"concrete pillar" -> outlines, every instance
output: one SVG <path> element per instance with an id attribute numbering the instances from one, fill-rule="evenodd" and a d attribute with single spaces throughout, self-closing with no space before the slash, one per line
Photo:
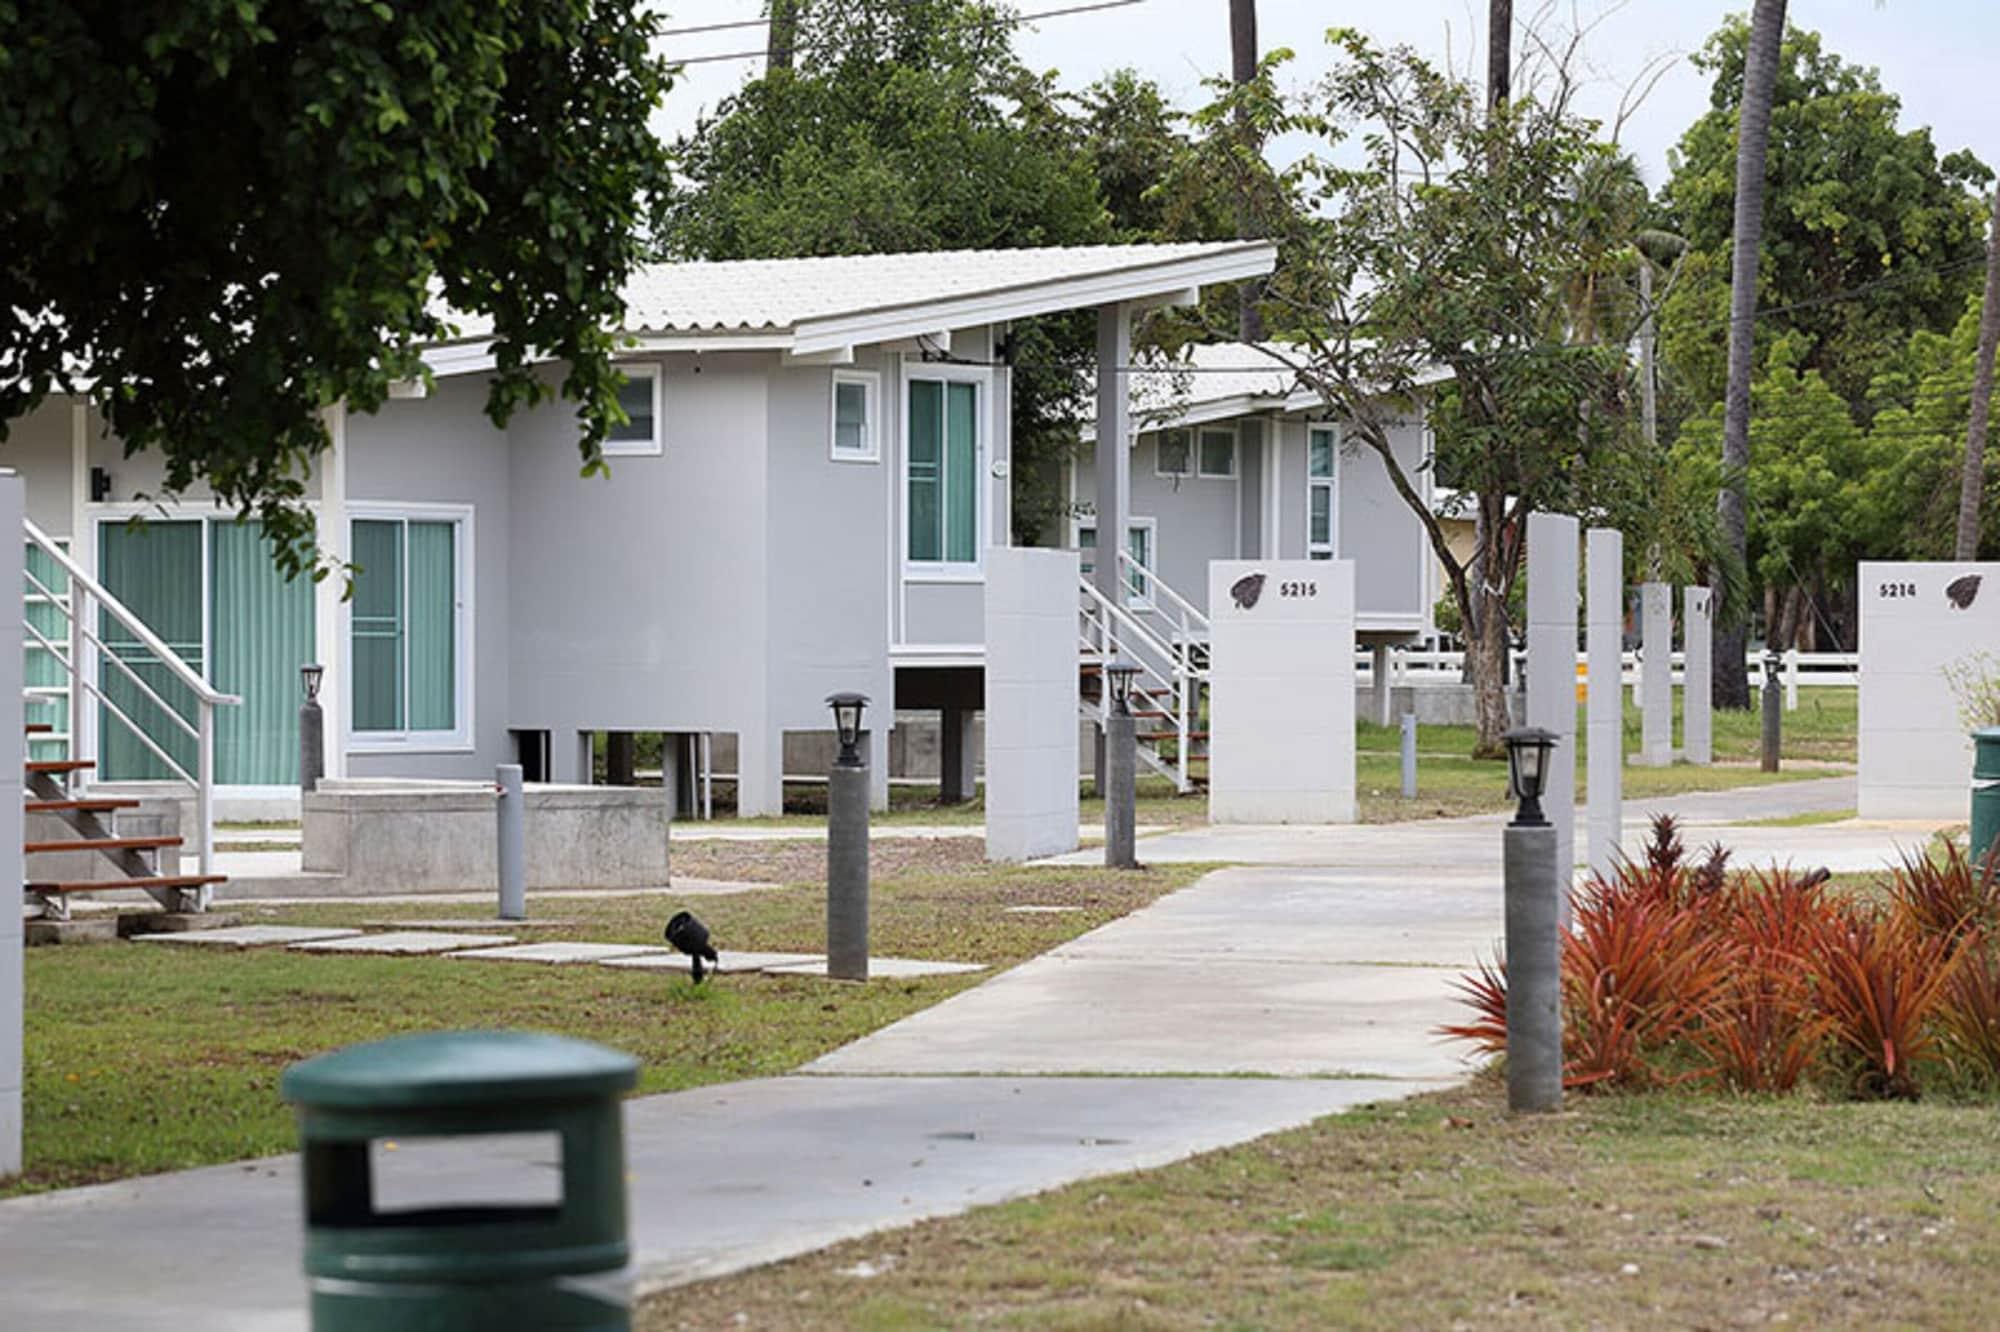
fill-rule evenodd
<path id="1" fill-rule="evenodd" d="M 940 804 L 957 804 L 971 799 L 976 789 L 975 748 L 973 737 L 973 713 L 968 709 L 946 708 L 941 712 L 940 751 Z"/>
<path id="2" fill-rule="evenodd" d="M 613 731 L 606 734 L 606 784 L 613 786 L 633 786 L 636 781 L 636 734 L 628 731 Z"/>
<path id="3" fill-rule="evenodd" d="M 1551 766 L 1542 805 L 1557 834 L 1557 859 L 1566 883 L 1575 863 L 1575 805 L 1576 735 L 1575 668 L 1578 636 L 1579 522 L 1571 515 L 1531 514 L 1528 521 L 1526 725 L 1544 727 L 1559 737 L 1549 759 Z"/>
<path id="4" fill-rule="evenodd" d="M 1795 646 L 1787 649 L 1784 655 L 1784 708 L 1786 712 L 1797 711 L 1799 704 L 1799 689 L 1800 655 L 1799 649 Z"/>
<path id="5" fill-rule="evenodd" d="M 1122 607 L 1127 589 L 1115 552 L 1124 549 L 1126 524 L 1130 513 L 1130 482 L 1129 471 L 1131 423 L 1127 367 L 1131 361 L 1131 314 L 1128 305 L 1115 303 L 1099 307 L 1097 314 L 1097 353 L 1095 463 L 1095 526 L 1098 551 L 1092 580 L 1109 604 Z"/>
<path id="6" fill-rule="evenodd" d="M 890 807 L 890 782 L 893 727 L 886 726 L 878 731 L 871 729 L 863 732 L 860 749 L 868 768 L 869 780 L 869 807 L 872 812 L 887 812 Z"/>
<path id="7" fill-rule="evenodd" d="M 25 722 L 23 702 L 24 670 L 23 613 L 19 609 L 0 619 L 0 883 L 23 882 Z M 22 1170 L 24 986 L 24 928 L 20 906 L 10 902 L 0 913 L 0 1178 Z M 24 514 L 23 478 L 11 470 L 0 470 L 0 527 L 15 534 L 15 539 L 0 543 L 0 585 L 17 591 L 23 587 L 24 546 L 20 536 Z"/>
<path id="8" fill-rule="evenodd" d="M 557 729 L 550 732 L 550 747 L 548 781 L 557 784 L 589 784 L 593 770 L 592 733 Z"/>
<path id="9" fill-rule="evenodd" d="M 1568 875 L 1558 849 L 1559 831 L 1551 827 L 1510 825 L 1503 832 L 1505 955 L 1508 999 L 1506 1011 L 1507 1047 L 1506 1076 L 1510 1109 L 1517 1112 L 1546 1112 L 1559 1108 L 1563 1064 L 1560 1007 L 1560 924 Z"/>
<path id="10" fill-rule="evenodd" d="M 1078 843 L 1078 741 L 1079 677 L 1075 629 L 1079 562 L 1077 552 L 996 546 L 988 549 L 984 621 L 986 653 L 985 718 L 985 815 L 987 859 L 1017 861 L 1074 850 Z"/>
<path id="11" fill-rule="evenodd" d="M 1615 867 L 1622 829 L 1623 722 L 1622 717 L 1622 636 L 1624 601 L 1622 534 L 1614 529 L 1591 529 L 1587 534 L 1586 652 L 1587 656 L 1587 864 L 1594 873 L 1608 876 Z"/>
<path id="12" fill-rule="evenodd" d="M 1115 712 L 1106 720 L 1107 774 L 1108 783 L 1104 817 L 1104 863 L 1107 868 L 1128 869 L 1137 867 L 1135 850 L 1136 742 L 1136 718 Z"/>
<path id="13" fill-rule="evenodd" d="M 1092 780 L 1092 797 L 1102 800 L 1108 796 L 1108 751 L 1105 729 L 1100 722 L 1092 727 L 1092 749 L 1093 757 Z"/>
<path id="14" fill-rule="evenodd" d="M 1641 669 L 1642 741 L 1638 762 L 1650 766 L 1666 766 L 1672 763 L 1672 606 L 1670 585 L 1649 581 L 1641 585 L 1641 621 L 1643 657 Z"/>
<path id="15" fill-rule="evenodd" d="M 783 813 L 782 750 L 782 732 L 774 730 L 762 732 L 743 730 L 738 732 L 737 771 L 737 814 L 743 818 L 773 816 Z"/>
<path id="16" fill-rule="evenodd" d="M 1684 589 L 1683 633 L 1685 648 L 1683 699 L 1683 734 L 1684 756 L 1689 764 L 1708 765 L 1712 762 L 1712 701 L 1713 591 L 1705 587 L 1690 586 Z"/>
<path id="17" fill-rule="evenodd" d="M 864 981 L 868 979 L 870 864 L 868 793 L 869 780 L 866 769 L 835 763 L 829 773 L 829 797 L 827 931 L 827 975 L 834 979 Z"/>
<path id="18" fill-rule="evenodd" d="M 1371 654 L 1371 720 L 1375 725 L 1386 728 L 1394 724 L 1391 705 L 1390 648 L 1387 644 L 1378 644 L 1373 646 Z"/>

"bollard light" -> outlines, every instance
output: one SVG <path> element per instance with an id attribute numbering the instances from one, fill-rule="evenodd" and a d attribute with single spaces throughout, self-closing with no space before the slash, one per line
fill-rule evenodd
<path id="1" fill-rule="evenodd" d="M 1782 655 L 1774 645 L 1767 645 L 1763 658 L 1764 680 L 1766 687 L 1774 687 L 1779 683 L 1782 666 Z"/>
<path id="2" fill-rule="evenodd" d="M 842 766 L 853 767 L 860 766 L 861 761 L 858 748 L 863 713 L 870 700 L 864 695 L 852 692 L 841 692 L 829 696 L 826 700 L 833 712 L 840 749 L 836 762 Z"/>
<path id="3" fill-rule="evenodd" d="M 322 664 L 310 663 L 300 666 L 300 673 L 305 698 L 308 702 L 317 701 L 325 668 Z"/>
<path id="4" fill-rule="evenodd" d="M 1141 669 L 1137 664 L 1121 659 L 1116 659 L 1104 666 L 1104 673 L 1109 683 L 1110 699 L 1114 715 L 1125 716 L 1131 715 L 1129 704 L 1134 679 Z"/>
<path id="5" fill-rule="evenodd" d="M 1550 755 L 1558 737 L 1551 731 L 1537 726 L 1507 731 L 1502 738 L 1507 747 L 1510 778 L 1510 793 L 1519 801 L 1514 826 L 1546 826 L 1547 822 L 1540 804 L 1548 776 Z"/>
<path id="6" fill-rule="evenodd" d="M 680 910 L 665 925 L 664 938 L 676 950 L 690 958 L 692 982 L 698 986 L 705 976 L 704 961 L 719 970 L 719 957 L 712 944 L 708 928 L 687 910 Z"/>

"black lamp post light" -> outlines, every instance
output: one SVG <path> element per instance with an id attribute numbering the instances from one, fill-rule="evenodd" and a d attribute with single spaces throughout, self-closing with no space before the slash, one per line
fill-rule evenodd
<path id="1" fill-rule="evenodd" d="M 829 695 L 826 701 L 833 713 L 840 749 L 835 763 L 844 767 L 861 767 L 861 759 L 858 747 L 863 714 L 870 701 L 867 696 L 853 692 L 842 692 Z"/>
<path id="2" fill-rule="evenodd" d="M 321 663 L 308 663 L 300 667 L 301 680 L 306 701 L 318 701 L 325 668 Z"/>
<path id="3" fill-rule="evenodd" d="M 1549 758 L 1558 737 L 1552 731 L 1538 727 L 1525 727 L 1507 731 L 1502 738 L 1507 747 L 1509 770 L 1509 794 L 1519 802 L 1513 826 L 1528 827 L 1549 826 L 1540 802 L 1545 789 L 1550 767 Z"/>
<path id="4" fill-rule="evenodd" d="M 325 773 L 324 742 L 324 716 L 319 698 L 325 667 L 318 663 L 301 664 L 300 672 L 303 694 L 298 716 L 299 754 L 299 779 L 302 792 L 314 792 Z"/>
<path id="5" fill-rule="evenodd" d="M 1108 682 L 1112 715 L 1131 716 L 1129 706 L 1134 679 L 1142 669 L 1138 664 L 1122 659 L 1115 659 L 1104 667 L 1104 674 Z"/>

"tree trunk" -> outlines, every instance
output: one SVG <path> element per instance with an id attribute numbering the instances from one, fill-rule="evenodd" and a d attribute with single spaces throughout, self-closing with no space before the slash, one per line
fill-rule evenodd
<path id="1" fill-rule="evenodd" d="M 1250 82 L 1256 77 L 1259 56 L 1255 0 L 1229 0 L 1232 80 L 1238 88 Z M 1239 286 L 1239 338 L 1245 342 L 1261 341 L 1265 334 L 1264 322 L 1259 307 L 1263 292 L 1262 280 L 1248 279 Z M 1237 218 L 1237 236 L 1243 239 L 1251 238 L 1254 228 L 1251 202 L 1246 198 L 1240 202 Z M 1259 148 L 1246 116 L 1239 112 L 1237 120 L 1238 130 L 1252 146 Z"/>
<path id="2" fill-rule="evenodd" d="M 1752 361 L 1767 152 L 1772 105 L 1785 21 L 1785 0 L 1755 0 L 1739 118 L 1739 135 L 1732 245 L 1731 298 L 1722 487 L 1717 501 L 1721 536 L 1741 566 L 1747 567 L 1747 482 Z M 1748 620 L 1740 607 L 1725 609 L 1724 622 L 1718 626 L 1712 700 L 1717 708 L 1747 710 L 1752 704 L 1746 658 Z"/>
<path id="3" fill-rule="evenodd" d="M 1469 647 L 1468 663 L 1471 667 L 1476 726 L 1473 758 L 1501 758 L 1506 750 L 1501 738 L 1510 725 L 1506 704 L 1506 680 L 1509 643 L 1504 599 L 1481 582 L 1473 590 L 1473 599 L 1480 605 L 1479 628 Z"/>
<path id="4" fill-rule="evenodd" d="M 1984 454 L 1995 369 L 1996 343 L 2000 343 L 2000 189 L 1996 189 L 1994 218 L 1990 228 L 1985 283 L 1966 446 L 1961 483 L 1954 556 L 1960 562 L 1977 559 L 1984 485 Z"/>
<path id="5" fill-rule="evenodd" d="M 792 69 L 798 9 L 803 0 L 770 0 L 767 33 L 767 70 Z"/>
<path id="6" fill-rule="evenodd" d="M 1512 0 L 1489 0 L 1489 43 L 1487 88 L 1489 108 L 1505 102 L 1511 97 L 1511 62 Z"/>

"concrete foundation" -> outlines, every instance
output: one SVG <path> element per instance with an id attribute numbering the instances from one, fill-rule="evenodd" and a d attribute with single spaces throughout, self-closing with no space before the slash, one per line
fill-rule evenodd
<path id="1" fill-rule="evenodd" d="M 306 872 L 341 876 L 351 892 L 445 892 L 495 888 L 497 871 L 495 796 L 491 784 L 476 782 L 413 782 L 349 779 L 325 782 L 304 801 L 302 869 Z M 639 887 L 666 884 L 669 874 L 667 793 L 661 788 L 530 785 L 526 791 L 526 878 L 528 889 L 571 887 Z"/>

